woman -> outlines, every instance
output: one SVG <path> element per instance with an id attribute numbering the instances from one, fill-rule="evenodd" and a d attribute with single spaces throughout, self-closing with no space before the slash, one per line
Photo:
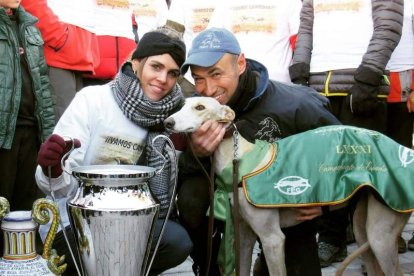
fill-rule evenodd
<path id="1" fill-rule="evenodd" d="M 49 181 L 54 190 L 55 195 L 59 202 L 62 219 L 70 231 L 66 209 L 66 201 L 76 190 L 77 184 L 75 179 L 66 173 L 62 174 L 60 163 L 61 157 L 69 150 L 62 136 L 76 138 L 75 143 L 76 150 L 71 153 L 66 163 L 67 168 L 85 165 L 108 164 L 135 164 L 139 163 L 153 167 L 160 163 L 153 150 L 148 150 L 144 155 L 144 149 L 156 135 L 164 133 L 162 121 L 182 106 L 183 98 L 180 87 L 176 82 L 180 73 L 179 69 L 185 58 L 185 46 L 181 40 L 167 33 L 168 29 L 161 30 L 150 32 L 143 36 L 137 48 L 133 53 L 131 62 L 126 62 L 114 80 L 108 84 L 100 86 L 90 86 L 80 90 L 59 121 L 52 136 L 41 146 L 38 159 L 39 164 L 36 175 L 38 185 L 45 193 L 50 194 Z M 189 254 L 192 244 L 185 230 L 175 222 L 169 219 L 157 255 L 151 269 L 151 274 L 158 274 L 183 262 Z M 164 173 L 151 179 L 150 188 L 161 203 L 160 217 L 156 224 L 156 232 L 158 234 L 169 204 L 169 190 L 171 183 L 168 170 L 163 170 Z M 65 253 L 57 246 L 66 246 L 62 237 L 54 246 L 60 254 Z M 40 231 L 43 239 L 49 228 L 44 226 Z M 161 144 L 155 144 L 160 150 L 165 150 Z M 51 166 L 50 181 L 48 175 L 48 166 Z"/>

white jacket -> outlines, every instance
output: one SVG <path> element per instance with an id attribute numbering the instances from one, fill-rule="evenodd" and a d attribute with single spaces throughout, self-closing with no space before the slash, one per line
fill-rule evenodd
<path id="1" fill-rule="evenodd" d="M 117 164 L 120 162 L 124 164 L 135 164 L 139 158 L 144 148 L 146 142 L 147 130 L 138 126 L 125 117 L 115 100 L 108 84 L 100 86 L 92 86 L 86 87 L 77 93 L 74 99 L 64 113 L 54 129 L 54 133 L 66 138 L 74 138 L 79 139 L 81 143 L 81 147 L 73 151 L 65 163 L 65 170 L 70 173 L 72 167 L 101 164 Z M 65 171 L 59 178 L 51 179 L 44 175 L 39 165 L 36 172 L 36 180 L 39 187 L 50 199 L 50 186 L 52 187 L 60 209 L 61 218 L 65 226 L 69 224 L 66 207 L 66 203 L 67 199 L 72 197 L 78 186 L 77 180 Z M 43 241 L 49 229 L 49 225 L 40 226 L 40 233 Z"/>

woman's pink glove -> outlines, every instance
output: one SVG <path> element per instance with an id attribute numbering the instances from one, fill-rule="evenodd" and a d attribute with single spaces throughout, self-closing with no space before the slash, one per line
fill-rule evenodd
<path id="1" fill-rule="evenodd" d="M 71 149 L 72 145 L 72 140 L 66 141 L 60 136 L 56 134 L 52 134 L 41 146 L 38 155 L 38 160 L 37 158 L 38 163 L 42 168 L 43 173 L 48 177 L 48 166 L 52 167 L 51 168 L 51 177 L 56 178 L 60 176 L 63 171 L 61 165 L 61 160 L 64 155 Z M 78 148 L 82 145 L 78 139 L 74 139 L 74 148 Z"/>

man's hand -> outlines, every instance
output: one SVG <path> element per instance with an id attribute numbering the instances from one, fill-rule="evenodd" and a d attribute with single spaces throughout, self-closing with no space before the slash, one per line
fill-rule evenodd
<path id="1" fill-rule="evenodd" d="M 225 128 L 224 124 L 219 123 L 215 121 L 208 120 L 198 129 L 193 133 L 191 135 L 191 140 L 190 142 L 193 149 L 194 155 L 198 157 L 204 157 L 212 155 L 222 140 L 225 133 Z"/>
<path id="2" fill-rule="evenodd" d="M 304 221 L 311 220 L 321 215 L 322 215 L 322 208 L 319 206 L 313 206 L 311 207 L 306 207 L 294 208 L 296 209 L 298 214 L 296 218 L 299 221 Z"/>

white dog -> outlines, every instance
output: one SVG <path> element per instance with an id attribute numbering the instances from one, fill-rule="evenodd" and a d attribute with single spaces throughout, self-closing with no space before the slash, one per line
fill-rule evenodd
<path id="1" fill-rule="evenodd" d="M 364 260 L 368 275 L 402 275 L 399 263 L 397 245 L 397 239 L 410 216 L 412 209 L 405 211 L 397 212 L 380 202 L 370 189 L 363 189 L 369 192 L 361 193 L 354 216 L 354 227 L 355 237 L 360 247 L 355 254 L 350 255 L 344 263 L 350 261 L 360 253 L 364 253 Z M 252 252 L 257 236 L 261 240 L 270 275 L 286 275 L 284 248 L 284 235 L 280 228 L 292 226 L 301 222 L 296 220 L 297 212 L 295 208 L 268 208 L 266 204 L 252 204 L 252 197 L 247 193 L 248 187 L 247 180 L 243 177 L 243 188 L 239 188 L 240 235 L 241 246 L 240 253 L 240 275 L 250 275 L 251 260 Z M 228 106 L 220 105 L 215 99 L 207 97 L 195 97 L 187 99 L 182 109 L 165 120 L 165 126 L 175 132 L 192 132 L 199 128 L 206 120 L 213 120 L 229 124 L 233 121 L 235 114 Z M 215 174 L 220 174 L 227 165 L 232 163 L 233 155 L 233 138 L 224 138 L 214 153 Z M 257 160 L 251 173 L 255 174 L 269 163 L 280 151 L 281 146 L 279 143 L 273 152 L 270 150 L 262 156 L 261 160 Z M 240 161 L 249 152 L 255 149 L 254 145 L 240 136 L 238 147 Z M 369 153 L 378 148 L 375 143 L 365 147 L 347 147 L 341 144 L 350 154 L 358 152 Z M 337 205 L 344 204 L 354 193 L 342 200 L 331 202 L 324 201 L 319 205 Z M 297 134 L 293 139 L 299 139 L 302 145 L 309 145 L 305 135 Z M 339 126 L 349 135 L 353 136 L 357 128 Z M 282 189 L 290 184 L 279 181 L 273 188 Z M 310 185 L 306 181 L 298 184 L 299 189 L 304 189 Z M 305 164 L 310 164 L 305 153 L 299 161 Z M 366 158 L 373 158 L 368 154 L 361 154 Z M 232 186 L 232 178 L 225 181 Z M 381 134 L 375 133 L 374 141 Z M 371 164 L 372 160 L 367 160 L 367 164 Z M 337 274 L 341 274 L 345 266 Z M 407 157 L 407 148 L 404 153 Z M 291 203 L 284 206 L 293 206 Z M 375 132 L 364 131 L 371 134 Z M 324 178 L 317 181 L 323 182 Z M 377 172 L 382 170 L 378 167 Z M 392 191 L 397 194 L 398 190 Z M 320 132 L 325 130 L 319 128 Z M 285 166 L 281 170 L 285 170 Z"/>

